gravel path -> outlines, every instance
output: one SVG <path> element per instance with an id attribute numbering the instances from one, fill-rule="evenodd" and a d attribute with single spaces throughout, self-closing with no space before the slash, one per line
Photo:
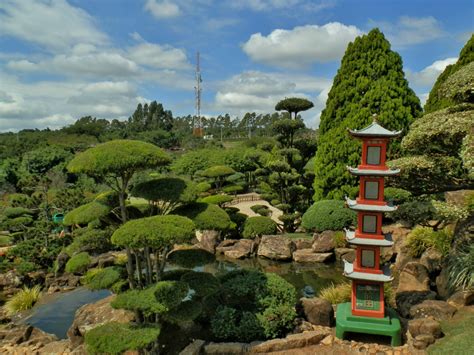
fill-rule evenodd
<path id="1" fill-rule="evenodd" d="M 277 218 L 283 214 L 283 211 L 280 210 L 271 205 L 270 204 L 270 203 L 265 200 L 257 200 L 255 201 L 250 201 L 240 202 L 236 204 L 232 204 L 231 207 L 235 207 L 239 209 L 241 213 L 248 215 L 249 217 L 258 216 L 260 216 L 253 211 L 252 212 L 251 207 L 255 205 L 264 205 L 268 207 L 272 212 L 271 216 L 270 216 L 276 223 L 281 224 L 283 223 Z"/>

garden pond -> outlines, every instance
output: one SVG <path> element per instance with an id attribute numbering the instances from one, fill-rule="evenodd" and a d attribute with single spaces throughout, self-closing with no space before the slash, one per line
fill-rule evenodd
<path id="1" fill-rule="evenodd" d="M 230 260 L 223 258 L 218 258 L 213 261 L 204 265 L 194 266 L 193 270 L 215 274 L 242 268 L 247 269 L 255 269 L 265 272 L 270 272 L 278 274 L 292 284 L 297 291 L 298 297 L 318 295 L 319 291 L 332 283 L 338 283 L 343 280 L 342 269 L 339 264 L 299 264 L 292 262 L 278 262 L 260 258 L 255 258 L 240 260 Z M 110 291 L 106 290 L 96 291 L 91 291 L 81 287 L 72 291 L 44 297 L 34 308 L 24 315 L 18 322 L 30 324 L 63 339 L 67 337 L 66 332 L 73 322 L 76 310 L 85 304 L 95 302 L 110 295 Z M 164 348 L 164 352 L 170 354 L 178 352 L 194 338 L 205 338 L 206 330 L 193 328 L 184 330 L 174 326 L 169 326 L 169 329 L 163 329 L 160 341 Z M 169 263 L 166 270 L 176 269 L 180 267 Z"/>

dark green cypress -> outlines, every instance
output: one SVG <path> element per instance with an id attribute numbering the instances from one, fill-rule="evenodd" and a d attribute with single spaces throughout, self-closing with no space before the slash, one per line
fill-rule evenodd
<path id="1" fill-rule="evenodd" d="M 319 132 L 318 149 L 315 160 L 315 200 L 326 198 L 340 198 L 345 194 L 354 195 L 357 190 L 356 180 L 347 173 L 346 165 L 356 166 L 359 162 L 361 154 L 361 143 L 348 136 L 347 129 L 360 129 L 370 124 L 375 113 L 379 123 L 388 129 L 393 130 L 403 129 L 405 133 L 409 126 L 421 113 L 420 101 L 413 91 L 409 87 L 403 71 L 402 59 L 398 54 L 390 49 L 390 44 L 378 29 L 374 29 L 366 35 L 356 38 L 354 42 L 349 44 L 335 78 L 327 99 L 326 108 L 322 111 Z M 388 154 L 392 159 L 400 154 L 400 139 L 391 143 Z"/>

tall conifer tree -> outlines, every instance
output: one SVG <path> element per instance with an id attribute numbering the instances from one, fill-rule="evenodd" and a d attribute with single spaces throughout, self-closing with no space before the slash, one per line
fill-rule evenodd
<path id="1" fill-rule="evenodd" d="M 360 144 L 349 137 L 346 129 L 360 129 L 370 124 L 375 113 L 379 123 L 390 130 L 396 130 L 403 129 L 405 133 L 409 126 L 421 113 L 421 108 L 419 99 L 409 87 L 404 75 L 401 57 L 395 52 L 390 49 L 390 44 L 378 29 L 374 29 L 366 35 L 356 38 L 354 42 L 349 44 L 335 78 L 327 99 L 326 108 L 322 111 L 319 132 L 318 149 L 315 160 L 315 200 L 326 198 L 341 198 L 344 194 L 354 195 L 357 190 L 356 181 L 349 174 L 346 169 L 347 165 L 356 166 L 359 162 L 361 154 Z M 400 149 L 400 139 L 390 143 L 389 158 L 397 157 Z"/>

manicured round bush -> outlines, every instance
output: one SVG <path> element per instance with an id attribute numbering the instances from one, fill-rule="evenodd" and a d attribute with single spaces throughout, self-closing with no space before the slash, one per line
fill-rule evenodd
<path id="1" fill-rule="evenodd" d="M 225 203 L 229 202 L 233 200 L 233 197 L 232 197 L 228 195 L 218 194 L 220 195 L 213 195 L 201 198 L 200 200 L 199 198 L 199 202 L 217 205 L 221 205 Z"/>
<path id="2" fill-rule="evenodd" d="M 138 351 L 146 348 L 151 344 L 156 341 L 160 333 L 160 328 L 148 326 L 144 327 L 138 327 L 128 324 L 114 322 L 110 322 L 91 329 L 85 335 L 85 342 L 88 355 L 89 354 L 121 354 L 129 350 L 134 350 Z"/>
<path id="3" fill-rule="evenodd" d="M 71 273 L 75 273 L 80 274 L 84 273 L 87 269 L 87 268 L 91 261 L 91 259 L 88 253 L 86 252 L 82 252 L 80 253 L 75 255 L 70 258 L 66 264 L 65 269 L 66 272 Z"/>
<path id="4" fill-rule="evenodd" d="M 82 281 L 86 286 L 88 288 L 92 290 L 97 290 L 110 288 L 114 284 L 120 280 L 121 276 L 121 272 L 115 267 L 108 267 L 106 268 L 102 268 L 92 269 L 88 270 Z"/>
<path id="5" fill-rule="evenodd" d="M 220 286 L 220 282 L 216 277 L 209 273 L 203 272 L 198 272 L 192 271 L 185 274 L 181 277 L 181 281 L 187 283 L 189 286 L 189 288 L 195 291 L 198 297 L 204 297 L 214 293 L 218 291 Z"/>
<path id="6" fill-rule="evenodd" d="M 384 197 L 386 201 L 391 202 L 392 202 L 397 205 L 401 204 L 408 201 L 412 196 L 412 194 L 408 191 L 403 189 L 390 187 L 386 187 L 384 191 Z"/>
<path id="7" fill-rule="evenodd" d="M 211 184 L 210 184 L 206 182 L 201 182 L 196 185 L 196 188 L 199 193 L 203 193 L 208 191 L 212 188 Z"/>
<path id="8" fill-rule="evenodd" d="M 163 314 L 173 309 L 180 304 L 187 294 L 189 289 L 186 283 L 176 281 L 162 281 L 142 290 L 130 290 L 117 295 L 117 297 L 112 301 L 111 306 L 117 309 L 124 309 L 132 311 L 141 311 L 145 316 L 149 316 L 157 314 Z"/>
<path id="9" fill-rule="evenodd" d="M 277 224 L 271 218 L 267 217 L 259 216 L 251 217 L 247 218 L 244 224 L 243 235 L 244 238 L 254 238 L 258 236 L 275 234 L 277 231 Z"/>
<path id="10" fill-rule="evenodd" d="M 293 286 L 278 275 L 269 273 L 265 274 L 255 270 L 235 270 L 223 275 L 219 278 L 222 284 L 221 289 L 216 293 L 205 298 L 204 303 L 207 316 L 210 317 L 212 333 L 219 339 L 229 341 L 242 341 L 246 342 L 282 336 L 293 326 L 293 321 L 296 316 L 294 306 L 296 299 L 296 291 Z"/>
<path id="11" fill-rule="evenodd" d="M 72 225 L 85 225 L 91 222 L 107 215 L 111 211 L 111 207 L 101 203 L 94 201 L 76 208 L 66 214 L 62 223 L 69 226 Z"/>
<path id="12" fill-rule="evenodd" d="M 257 204 L 250 207 L 252 211 L 262 216 L 269 216 L 271 213 L 271 211 L 269 207 L 265 205 L 261 205 Z"/>
<path id="13" fill-rule="evenodd" d="M 217 165 L 219 166 L 214 166 L 207 169 L 201 172 L 201 175 L 206 177 L 215 178 L 231 175 L 235 173 L 235 170 L 227 166 L 221 165 Z"/>
<path id="14" fill-rule="evenodd" d="M 225 186 L 222 190 L 226 193 L 232 194 L 236 194 L 242 192 L 244 189 L 244 187 L 239 185 L 228 185 L 230 186 Z"/>
<path id="15" fill-rule="evenodd" d="M 195 223 L 197 230 L 215 230 L 222 231 L 227 229 L 231 226 L 231 221 L 227 213 L 221 208 L 216 205 L 204 203 L 195 203 L 180 207 L 173 211 L 174 214 L 185 216 L 191 219 Z"/>
<path id="16" fill-rule="evenodd" d="M 175 215 L 162 215 L 158 216 L 148 217 L 129 221 L 114 232 L 111 239 L 112 243 L 118 246 L 135 248 L 148 247 L 156 249 L 160 249 L 166 246 L 169 246 L 175 243 L 184 243 L 190 240 L 194 235 L 194 223 L 188 218 Z"/>
<path id="17" fill-rule="evenodd" d="M 179 249 L 171 252 L 167 257 L 167 261 L 173 264 L 186 268 L 193 268 L 205 265 L 214 262 L 215 258 L 214 254 L 202 249 L 188 248 L 190 249 Z"/>
<path id="18" fill-rule="evenodd" d="M 337 231 L 356 223 L 357 213 L 345 207 L 344 201 L 334 200 L 322 200 L 313 204 L 304 214 L 302 218 L 302 226 L 308 231 L 323 232 L 321 231 L 330 230 Z"/>
<path id="19" fill-rule="evenodd" d="M 202 305 L 200 302 L 193 300 L 188 300 L 181 303 L 178 307 L 167 313 L 163 315 L 163 319 L 170 323 L 177 324 L 188 322 L 193 320 L 197 318 L 202 312 Z"/>
<path id="20" fill-rule="evenodd" d="M 31 210 L 27 208 L 21 207 L 8 207 L 3 210 L 2 214 L 6 217 L 10 218 L 14 218 L 22 216 L 26 214 L 26 215 L 30 215 L 33 214 Z"/>

